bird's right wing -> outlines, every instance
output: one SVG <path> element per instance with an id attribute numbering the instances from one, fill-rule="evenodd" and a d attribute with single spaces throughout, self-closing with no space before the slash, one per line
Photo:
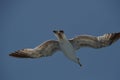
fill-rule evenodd
<path id="1" fill-rule="evenodd" d="M 59 42 L 55 40 L 51 40 L 47 41 L 40 45 L 34 48 L 36 50 L 34 51 L 40 52 L 38 53 L 44 56 L 49 56 L 53 55 L 56 51 L 60 51 Z"/>
<path id="2" fill-rule="evenodd" d="M 8 55 L 10 56 L 22 58 L 36 58 L 50 56 L 54 54 L 52 53 L 56 53 L 54 52 L 60 50 L 59 44 L 58 41 L 52 40 L 48 40 L 50 41 L 47 41 L 40 45 L 32 49 L 22 49 L 14 52 Z"/>
<path id="3" fill-rule="evenodd" d="M 86 47 L 99 48 L 105 47 L 110 45 L 114 42 L 118 40 L 120 37 L 120 32 L 118 33 L 113 33 L 105 34 L 102 36 L 95 37 L 95 36 L 88 35 L 84 35 L 78 36 L 74 38 L 69 40 L 70 42 L 73 46 L 75 50 L 77 50 L 81 47 Z"/>

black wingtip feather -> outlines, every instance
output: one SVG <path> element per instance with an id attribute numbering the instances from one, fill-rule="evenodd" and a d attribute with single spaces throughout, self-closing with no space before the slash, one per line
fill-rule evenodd
<path id="1" fill-rule="evenodd" d="M 9 54 L 9 56 L 20 58 L 31 58 L 27 55 L 22 53 L 16 52 Z"/>
<path id="2" fill-rule="evenodd" d="M 116 33 L 112 33 L 110 40 L 111 40 L 110 44 L 111 44 L 119 39 L 120 39 L 120 32 Z"/>

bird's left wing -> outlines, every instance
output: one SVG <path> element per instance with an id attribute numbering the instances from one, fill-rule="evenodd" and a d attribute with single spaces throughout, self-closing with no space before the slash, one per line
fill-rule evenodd
<path id="1" fill-rule="evenodd" d="M 52 40 L 48 40 L 50 41 L 47 41 L 40 45 L 32 49 L 24 49 L 16 51 L 8 55 L 15 57 L 24 58 L 36 58 L 50 56 L 56 51 L 60 50 L 58 41 Z"/>
<path id="2" fill-rule="evenodd" d="M 105 47 L 111 45 L 111 44 L 119 39 L 120 39 L 120 32 L 118 33 L 111 33 L 105 34 L 102 36 L 95 37 L 95 36 L 88 35 L 84 35 L 78 36 L 74 38 L 69 40 L 70 42 L 73 46 L 75 50 L 77 50 L 81 47 L 86 47 L 99 48 Z"/>

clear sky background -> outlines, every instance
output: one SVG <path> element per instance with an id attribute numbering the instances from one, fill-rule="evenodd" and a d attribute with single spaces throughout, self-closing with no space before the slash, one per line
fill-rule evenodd
<path id="1" fill-rule="evenodd" d="M 33 48 L 38 45 L 47 40 L 51 39 L 56 40 L 56 38 L 53 33 L 52 31 L 61 29 L 64 30 L 68 38 L 71 38 L 81 34 L 88 34 L 96 36 L 103 35 L 104 33 L 119 32 L 120 32 L 120 1 L 118 0 L 1 0 L 0 3 L 0 37 L 1 35 L 0 42 L 0 80 L 120 80 L 120 41 L 119 41 L 112 45 L 112 46 L 100 49 L 85 48 L 81 48 L 80 50 L 76 52 L 77 56 L 80 58 L 81 62 L 84 66 L 81 68 L 76 64 L 71 61 L 68 60 L 61 52 L 57 52 L 52 56 L 39 59 L 23 59 L 15 58 L 8 56 L 8 54 L 17 50 L 25 48 Z"/>

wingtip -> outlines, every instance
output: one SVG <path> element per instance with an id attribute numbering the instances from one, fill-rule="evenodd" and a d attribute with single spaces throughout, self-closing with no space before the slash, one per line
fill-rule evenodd
<path id="1" fill-rule="evenodd" d="M 19 58 L 31 58 L 29 56 L 21 53 L 15 52 L 8 55 L 14 57 Z"/>
<path id="2" fill-rule="evenodd" d="M 120 32 L 116 33 L 112 33 L 111 37 L 110 40 L 111 38 L 111 43 L 109 44 L 111 44 L 119 39 L 120 39 Z"/>
<path id="3" fill-rule="evenodd" d="M 16 57 L 20 57 L 20 55 L 16 53 L 12 53 L 10 54 L 9 55 L 9 56 Z"/>
<path id="4" fill-rule="evenodd" d="M 9 56 L 13 56 L 12 52 L 10 55 L 9 53 Z"/>

